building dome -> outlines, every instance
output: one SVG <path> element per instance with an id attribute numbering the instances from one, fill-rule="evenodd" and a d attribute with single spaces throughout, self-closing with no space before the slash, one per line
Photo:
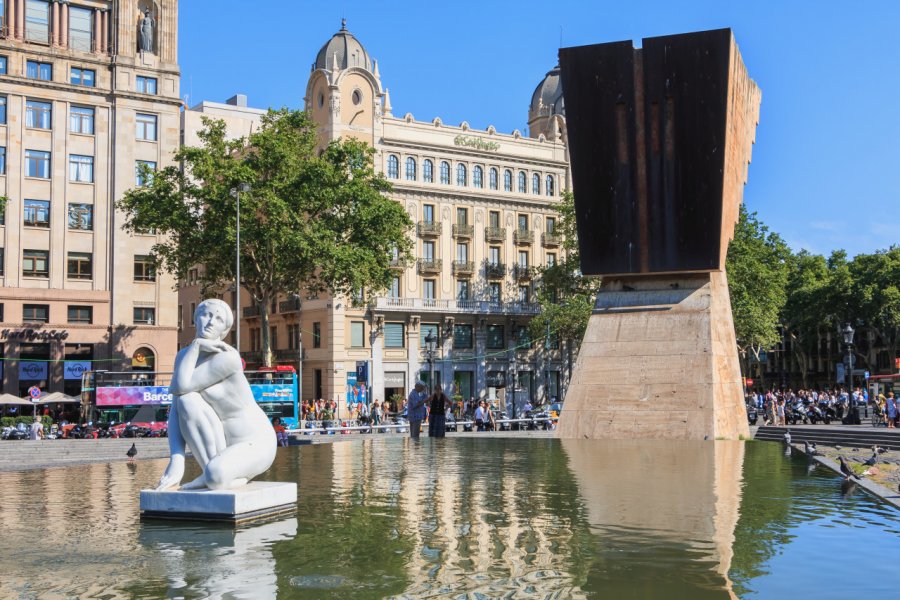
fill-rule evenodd
<path id="1" fill-rule="evenodd" d="M 331 70 L 335 63 L 335 56 L 338 68 L 343 69 L 358 67 L 372 71 L 372 61 L 362 44 L 346 29 L 346 19 L 342 19 L 342 27 L 319 51 L 316 58 L 314 69 L 322 69 Z"/>
<path id="2" fill-rule="evenodd" d="M 561 82 L 559 65 L 557 65 L 546 74 L 544 78 L 538 85 L 533 93 L 529 110 L 529 121 L 539 117 L 545 117 L 553 115 L 565 115 L 563 92 Z"/>

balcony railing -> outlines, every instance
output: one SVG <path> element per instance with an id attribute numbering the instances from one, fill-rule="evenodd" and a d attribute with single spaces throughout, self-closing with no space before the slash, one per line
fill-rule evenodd
<path id="1" fill-rule="evenodd" d="M 485 265 L 485 277 L 491 279 L 504 278 L 506 274 L 506 269 L 504 263 L 489 263 Z"/>
<path id="2" fill-rule="evenodd" d="M 248 307 L 243 307 L 242 312 L 243 317 L 247 318 L 260 317 L 260 310 L 259 306 L 250 306 Z"/>
<path id="3" fill-rule="evenodd" d="M 454 224 L 452 227 L 452 234 L 454 237 L 465 238 L 472 238 L 474 235 L 474 226 L 466 224 Z"/>
<path id="4" fill-rule="evenodd" d="M 398 258 L 392 258 L 390 262 L 389 268 L 393 270 L 404 270 L 407 266 L 406 261 Z"/>
<path id="5" fill-rule="evenodd" d="M 506 238 L 506 229 L 501 227 L 489 227 L 485 229 L 485 240 L 488 242 L 504 242 Z"/>
<path id="6" fill-rule="evenodd" d="M 474 275 L 475 271 L 475 263 L 467 261 L 454 261 L 452 265 L 454 275 Z"/>
<path id="7" fill-rule="evenodd" d="M 279 302 L 278 308 L 280 313 L 286 313 L 297 312 L 301 310 L 301 300 L 298 298 L 294 298 L 288 300 Z"/>
<path id="8" fill-rule="evenodd" d="M 301 349 L 278 349 L 273 352 L 275 359 L 280 360 L 299 360 L 301 356 Z"/>
<path id="9" fill-rule="evenodd" d="M 244 351 L 240 353 L 241 357 L 248 363 L 262 363 L 262 351 Z"/>
<path id="10" fill-rule="evenodd" d="M 539 313 L 540 309 L 538 304 L 534 303 L 493 301 L 489 300 L 453 300 L 410 298 L 400 298 L 378 297 L 375 302 L 375 309 L 385 311 L 426 312 L 484 314 L 534 315 Z"/>
<path id="11" fill-rule="evenodd" d="M 515 264 L 513 270 L 513 275 L 516 280 L 524 280 L 531 279 L 535 276 L 536 272 L 535 268 L 530 266 Z"/>
<path id="12" fill-rule="evenodd" d="M 542 245 L 546 247 L 555 247 L 561 244 L 562 237 L 559 234 L 547 232 L 542 234 Z"/>
<path id="13" fill-rule="evenodd" d="M 533 243 L 534 239 L 534 235 L 533 231 L 526 229 L 518 229 L 514 231 L 514 243 L 519 244 L 529 244 Z"/>
<path id="14" fill-rule="evenodd" d="M 441 223 L 438 221 L 420 221 L 417 228 L 419 236 L 428 237 L 433 237 L 440 236 L 441 232 Z"/>
<path id="15" fill-rule="evenodd" d="M 417 270 L 420 275 L 431 275 L 440 274 L 442 267 L 442 260 L 440 259 L 434 260 L 418 259 L 417 264 Z"/>

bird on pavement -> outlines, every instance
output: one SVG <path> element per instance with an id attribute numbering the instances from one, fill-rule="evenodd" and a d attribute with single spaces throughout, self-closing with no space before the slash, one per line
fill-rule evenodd
<path id="1" fill-rule="evenodd" d="M 841 446 L 837 444 L 834 447 L 835 449 L 839 451 L 841 450 Z"/>
<path id="2" fill-rule="evenodd" d="M 790 445 L 791 443 L 791 437 L 790 430 L 788 430 L 784 433 L 783 440 L 786 445 Z"/>
<path id="3" fill-rule="evenodd" d="M 863 463 L 866 466 L 874 466 L 877 462 L 877 453 L 873 453 L 873 455 L 867 460 Z"/>
<path id="4" fill-rule="evenodd" d="M 126 454 L 129 458 L 129 462 L 133 462 L 138 452 L 135 443 L 133 443 L 131 447 L 126 453 Z"/>
<path id="5" fill-rule="evenodd" d="M 817 453 L 816 449 L 815 444 L 811 444 L 807 441 L 804 441 L 804 450 L 807 455 L 811 457 L 816 455 Z"/>
<path id="6" fill-rule="evenodd" d="M 852 478 L 859 480 L 860 478 L 857 476 L 846 462 L 843 456 L 837 456 L 840 463 L 840 469 L 841 473 L 845 476 L 845 480 L 849 480 Z"/>

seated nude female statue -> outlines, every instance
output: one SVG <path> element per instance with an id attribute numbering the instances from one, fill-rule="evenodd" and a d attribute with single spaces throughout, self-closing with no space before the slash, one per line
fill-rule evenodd
<path id="1" fill-rule="evenodd" d="M 275 433 L 265 414 L 257 404 L 243 371 L 238 351 L 223 341 L 233 324 L 233 315 L 229 306 L 221 300 L 209 299 L 199 304 L 194 315 L 197 338 L 177 354 L 170 388 L 173 398 L 168 421 L 168 431 L 171 456 L 169 463 L 155 489 L 162 490 L 179 485 L 184 474 L 185 446 L 190 450 L 202 469 L 201 475 L 181 488 L 185 490 L 202 488 L 225 489 L 240 487 L 269 468 L 274 460 L 276 449 Z"/>

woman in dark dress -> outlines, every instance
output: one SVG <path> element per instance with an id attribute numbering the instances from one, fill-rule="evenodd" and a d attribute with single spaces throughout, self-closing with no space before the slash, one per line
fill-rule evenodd
<path id="1" fill-rule="evenodd" d="M 430 410 L 429 411 L 429 429 L 428 433 L 429 437 L 436 437 L 441 438 L 445 437 L 446 421 L 446 411 L 452 404 L 450 398 L 446 396 L 442 390 L 437 390 L 429 399 Z"/>

